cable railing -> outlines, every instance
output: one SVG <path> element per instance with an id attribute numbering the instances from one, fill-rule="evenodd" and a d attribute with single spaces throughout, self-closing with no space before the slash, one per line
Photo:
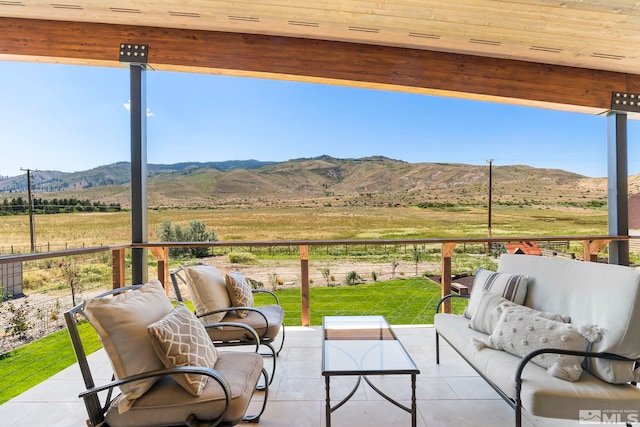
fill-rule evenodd
<path id="1" fill-rule="evenodd" d="M 127 285 L 128 277 L 131 277 L 126 261 L 128 251 L 135 248 L 146 248 L 155 259 L 157 278 L 168 288 L 169 261 L 169 248 L 206 247 L 213 251 L 232 251 L 237 248 L 249 248 L 249 252 L 256 250 L 266 250 L 272 253 L 278 248 L 286 248 L 287 253 L 298 257 L 300 262 L 301 319 L 303 325 L 309 325 L 309 276 L 310 260 L 324 252 L 329 253 L 331 247 L 336 256 L 349 254 L 350 248 L 362 248 L 366 252 L 376 248 L 410 251 L 418 247 L 438 251 L 440 256 L 440 281 L 443 296 L 451 293 L 452 262 L 456 249 L 470 245 L 482 245 L 488 252 L 497 246 L 509 243 L 528 242 L 545 243 L 549 247 L 568 247 L 573 243 L 581 243 L 582 252 L 573 257 L 589 261 L 598 261 L 598 255 L 612 241 L 630 240 L 629 236 L 514 236 L 471 238 L 378 239 L 356 240 L 289 240 L 243 241 L 183 242 L 155 242 L 139 244 L 125 244 L 80 248 L 37 253 L 8 255 L 0 256 L 0 264 L 21 263 L 105 252 L 111 252 L 108 262 L 112 271 L 111 286 L 115 288 Z M 446 305 L 444 310 L 451 310 Z"/>

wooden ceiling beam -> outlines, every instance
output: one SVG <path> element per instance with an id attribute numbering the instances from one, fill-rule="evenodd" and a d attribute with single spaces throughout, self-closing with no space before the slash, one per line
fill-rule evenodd
<path id="1" fill-rule="evenodd" d="M 609 109 L 612 91 L 636 91 L 640 89 L 640 76 L 630 74 L 459 54 L 385 46 L 265 35 L 77 22 L 7 18 L 0 18 L 0 59 L 118 66 L 119 44 L 124 41 L 149 45 L 149 65 L 155 69 L 242 75 L 348 85 L 487 100 L 601 114 Z"/>

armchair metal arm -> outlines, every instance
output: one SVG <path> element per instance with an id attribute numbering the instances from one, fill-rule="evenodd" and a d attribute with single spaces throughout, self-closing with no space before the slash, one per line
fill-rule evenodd
<path id="1" fill-rule="evenodd" d="M 90 388 L 79 394 L 80 399 L 103 391 L 112 389 L 118 386 L 144 379 L 160 376 L 182 374 L 198 374 L 205 375 L 215 380 L 221 387 L 225 393 L 226 405 L 228 407 L 231 401 L 231 393 L 229 384 L 223 376 L 216 370 L 209 368 L 190 366 L 183 366 L 151 371 L 115 380 L 103 385 Z"/>
<path id="2" fill-rule="evenodd" d="M 269 324 L 268 320 L 266 316 L 259 308 L 251 307 L 230 307 L 228 308 L 224 308 L 210 311 L 203 314 L 197 314 L 196 317 L 201 318 L 213 314 L 224 312 L 229 312 L 239 310 L 243 310 L 256 312 L 260 315 L 264 322 L 264 331 L 262 336 L 259 336 L 259 339 L 264 339 L 264 335 L 266 335 Z M 235 323 L 233 322 L 225 322 L 228 323 Z"/>
<path id="3" fill-rule="evenodd" d="M 443 303 L 448 300 L 454 298 L 458 298 L 469 299 L 470 295 L 449 294 L 440 299 L 436 307 L 435 313 L 436 313 L 440 312 L 440 308 Z"/>
<path id="4" fill-rule="evenodd" d="M 275 302 L 276 305 L 280 305 L 279 299 L 277 295 L 273 292 L 269 290 L 263 289 L 252 289 L 252 293 L 256 294 L 259 293 L 264 293 L 269 294 L 274 298 Z"/>
<path id="5" fill-rule="evenodd" d="M 216 323 L 205 324 L 205 329 L 214 329 L 220 327 L 234 327 L 247 330 L 246 331 L 250 334 L 253 339 L 255 343 L 255 352 L 258 353 L 260 345 L 260 338 L 256 331 L 252 327 L 248 325 L 236 322 L 218 322 Z"/>
<path id="6" fill-rule="evenodd" d="M 555 348 L 541 348 L 533 351 L 524 356 L 520 362 L 516 371 L 516 378 L 515 376 L 517 394 L 519 396 L 522 380 L 522 373 L 526 365 L 534 358 L 541 354 L 555 354 L 575 356 L 581 356 L 591 358 L 599 358 L 611 360 L 632 362 L 639 363 L 639 360 L 630 359 L 616 354 L 604 352 L 595 352 L 583 351 L 567 350 Z"/>

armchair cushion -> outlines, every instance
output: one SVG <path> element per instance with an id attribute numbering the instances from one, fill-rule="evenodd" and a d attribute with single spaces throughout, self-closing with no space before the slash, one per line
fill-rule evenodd
<path id="1" fill-rule="evenodd" d="M 213 311 L 230 307 L 231 303 L 224 278 L 215 266 L 211 265 L 197 265 L 184 268 L 188 277 L 187 284 L 188 288 L 193 300 L 194 308 L 197 314 L 204 314 Z M 201 321 L 206 324 L 220 322 L 226 313 L 221 312 L 201 317 Z"/>
<path id="2" fill-rule="evenodd" d="M 184 366 L 196 366 L 210 368 L 214 368 L 218 355 L 216 350 L 203 325 L 183 303 L 178 303 L 175 309 L 162 319 L 150 325 L 147 330 L 152 339 L 153 347 L 166 368 Z M 186 390 L 194 396 L 200 396 L 209 378 L 203 375 L 191 374 L 183 374 L 175 377 L 176 381 Z"/>
<path id="3" fill-rule="evenodd" d="M 83 305 L 83 313 L 97 332 L 104 348 L 108 355 L 117 378 L 122 378 L 154 370 L 161 369 L 165 367 L 156 354 L 150 337 L 147 332 L 147 327 L 170 313 L 173 307 L 164 290 L 163 286 L 157 279 L 153 279 L 139 289 L 119 294 L 109 298 L 95 298 L 85 301 Z M 124 397 L 120 401 L 119 408 L 121 412 L 128 410 L 134 400 L 140 397 L 156 382 L 158 378 L 152 378 L 120 386 Z"/>
<path id="4" fill-rule="evenodd" d="M 225 280 L 232 306 L 239 307 L 253 307 L 254 305 L 253 295 L 251 291 L 251 288 L 247 281 L 238 269 L 233 272 L 225 275 Z M 245 318 L 248 314 L 248 310 L 236 310 L 237 315 L 241 318 Z"/>
<path id="5" fill-rule="evenodd" d="M 225 405 L 225 399 L 224 392 L 216 381 L 208 381 L 200 397 L 194 397 L 169 376 L 164 376 L 161 380 L 154 384 L 150 390 L 137 400 L 126 414 L 120 414 L 112 404 L 106 414 L 106 422 L 111 426 L 126 427 L 184 425 L 187 418 L 192 414 L 201 420 L 212 420 L 217 418 L 224 409 Z M 224 416 L 223 421 L 224 425 L 234 424 L 241 420 L 246 411 L 262 371 L 263 365 L 263 359 L 259 354 L 251 352 L 224 352 L 220 351 L 215 368 L 226 380 L 231 390 L 231 406 Z M 122 396 L 115 398 L 115 403 L 121 400 Z"/>

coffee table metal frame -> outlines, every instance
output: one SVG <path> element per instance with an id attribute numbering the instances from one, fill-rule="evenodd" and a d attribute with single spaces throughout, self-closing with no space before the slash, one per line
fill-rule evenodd
<path id="1" fill-rule="evenodd" d="M 389 402 L 411 414 L 411 427 L 416 427 L 417 421 L 416 396 L 416 377 L 420 372 L 404 347 L 398 339 L 386 320 L 383 316 L 325 316 L 323 319 L 322 374 L 325 378 L 326 400 L 326 426 L 331 427 L 331 414 L 346 403 L 356 392 L 362 379 L 377 393 Z M 411 408 L 407 407 L 388 396 L 378 388 L 369 380 L 368 375 L 403 375 L 411 375 Z M 358 376 L 357 383 L 344 399 L 332 407 L 330 396 L 330 380 L 331 376 Z"/>

